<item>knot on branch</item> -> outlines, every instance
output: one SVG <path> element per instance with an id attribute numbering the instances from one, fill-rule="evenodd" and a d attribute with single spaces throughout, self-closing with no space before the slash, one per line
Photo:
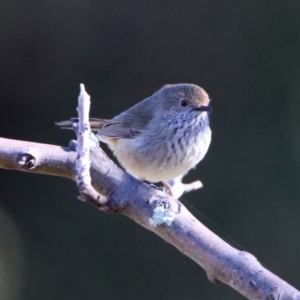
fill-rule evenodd
<path id="1" fill-rule="evenodd" d="M 19 155 L 17 162 L 20 167 L 24 169 L 31 170 L 35 168 L 36 166 L 36 158 L 32 155 L 28 153 L 24 153 L 24 154 Z"/>
<path id="2" fill-rule="evenodd" d="M 121 214 L 124 212 L 125 208 L 126 207 L 125 202 L 122 201 L 118 198 L 115 199 L 114 195 L 110 195 L 107 199 L 107 200 L 104 206 L 100 207 L 100 210 L 111 213 L 117 214 Z"/>
<path id="3" fill-rule="evenodd" d="M 208 280 L 213 283 L 219 283 L 221 282 L 217 279 L 217 275 L 216 272 L 215 272 L 211 270 L 206 270 Z"/>
<path id="4" fill-rule="evenodd" d="M 252 280 L 249 282 L 251 289 L 252 287 L 254 291 L 255 289 L 255 291 L 259 289 L 259 287 L 257 283 L 255 282 L 257 281 Z"/>
<path id="5" fill-rule="evenodd" d="M 268 300 L 281 300 L 282 298 L 282 292 L 280 288 L 278 287 L 274 287 L 268 291 L 268 294 L 267 294 L 265 299 Z"/>

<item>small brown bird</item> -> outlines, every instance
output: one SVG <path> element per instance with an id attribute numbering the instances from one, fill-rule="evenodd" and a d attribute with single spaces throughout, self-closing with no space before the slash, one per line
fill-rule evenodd
<path id="1" fill-rule="evenodd" d="M 97 132 L 97 138 L 108 145 L 127 172 L 139 179 L 154 182 L 165 182 L 185 173 L 198 164 L 206 154 L 211 141 L 211 132 L 208 113 L 212 109 L 208 106 L 210 99 L 206 92 L 199 86 L 192 84 L 172 84 L 163 87 L 151 96 L 138 103 L 110 120 L 98 119 L 90 119 L 91 129 Z M 71 128 L 76 119 L 55 123 L 63 128 Z"/>

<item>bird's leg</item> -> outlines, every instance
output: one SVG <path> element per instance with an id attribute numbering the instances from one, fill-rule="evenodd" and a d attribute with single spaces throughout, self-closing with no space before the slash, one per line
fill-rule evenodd
<path id="1" fill-rule="evenodd" d="M 164 186 L 167 193 L 172 197 L 174 197 L 173 189 L 172 188 L 170 184 L 166 181 L 162 181 L 162 183 Z"/>
<path id="2" fill-rule="evenodd" d="M 149 185 L 153 188 L 158 189 L 158 190 L 167 192 L 171 197 L 174 197 L 173 190 L 171 186 L 168 182 L 164 181 L 162 181 L 162 183 L 164 187 L 164 190 L 163 188 L 156 185 L 146 180 L 143 180 L 143 182 Z"/>
<path id="3" fill-rule="evenodd" d="M 161 191 L 163 191 L 163 188 L 160 187 L 146 180 L 143 180 L 143 182 L 147 184 L 151 187 L 157 189 Z"/>

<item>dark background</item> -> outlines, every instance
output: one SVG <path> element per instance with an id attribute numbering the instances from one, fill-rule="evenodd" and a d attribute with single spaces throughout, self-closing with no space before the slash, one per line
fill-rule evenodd
<path id="1" fill-rule="evenodd" d="M 300 285 L 300 188 L 299 184 L 300 162 L 300 2 L 296 0 L 251 1 L 229 0 L 143 0 L 68 0 L 45 1 L 3 0 L 0 6 L 0 136 L 10 138 L 62 145 L 67 145 L 73 134 L 54 127 L 54 122 L 74 116 L 80 82 L 84 83 L 92 99 L 92 116 L 110 118 L 149 95 L 167 83 L 191 82 L 203 86 L 211 96 L 213 111 L 211 118 L 213 140 L 206 158 L 189 176 L 190 181 L 199 177 L 204 182 L 204 189 L 183 197 L 183 201 L 194 214 L 216 232 L 237 247 L 253 253 L 269 269 L 299 289 Z M 77 192 L 74 183 L 65 179 L 0 170 L 0 300 L 63 299 L 182 299 L 243 299 L 243 297 L 224 285 L 213 285 L 207 279 L 203 270 L 164 241 L 124 217 L 100 213 L 92 207 L 76 200 Z"/>

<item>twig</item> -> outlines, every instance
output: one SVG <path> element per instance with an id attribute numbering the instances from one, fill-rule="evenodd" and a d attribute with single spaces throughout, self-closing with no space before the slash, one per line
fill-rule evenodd
<path id="1" fill-rule="evenodd" d="M 76 181 L 79 192 L 81 196 L 80 199 L 91 203 L 99 207 L 104 204 L 107 200 L 104 196 L 100 195 L 91 185 L 90 167 L 90 159 L 89 155 L 90 149 L 90 137 L 91 131 L 89 123 L 90 97 L 85 90 L 84 86 L 82 83 L 80 86 L 80 94 L 78 98 L 78 105 L 77 112 L 78 110 L 79 121 L 75 129 L 77 136 L 77 148 L 76 171 Z"/>

